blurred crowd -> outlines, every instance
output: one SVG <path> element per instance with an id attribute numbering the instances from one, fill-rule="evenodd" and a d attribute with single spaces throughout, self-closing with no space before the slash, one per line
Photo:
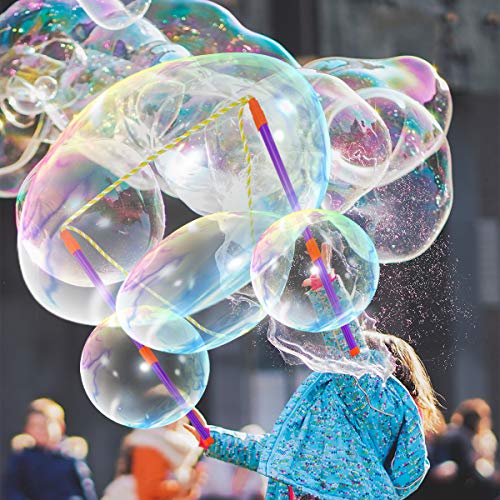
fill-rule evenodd
<path id="1" fill-rule="evenodd" d="M 132 431 L 123 440 L 117 455 L 116 475 L 104 491 L 102 500 L 220 500 L 224 499 L 261 500 L 265 499 L 266 479 L 256 473 L 208 458 L 203 458 L 196 439 L 184 426 L 187 421 L 182 419 L 176 423 L 157 429 Z M 62 407 L 50 399 L 42 398 L 34 401 L 28 406 L 23 433 L 14 437 L 11 442 L 12 452 L 4 475 L 3 498 L 10 500 L 95 500 L 99 498 L 95 490 L 90 470 L 85 460 L 88 450 L 87 442 L 81 437 L 66 435 L 65 413 Z M 500 472 L 497 466 L 497 439 L 492 430 L 490 406 L 482 399 L 472 399 L 461 402 L 447 425 L 443 416 L 438 432 L 426 436 L 431 468 L 422 486 L 411 498 L 431 500 L 465 499 L 500 500 Z M 252 425 L 244 428 L 243 432 L 254 434 L 264 433 L 260 427 Z"/>
<path id="2" fill-rule="evenodd" d="M 100 498 L 96 493 L 90 469 L 85 461 L 88 451 L 87 442 L 82 437 L 66 436 L 65 414 L 62 407 L 51 399 L 42 398 L 31 402 L 27 410 L 23 432 L 15 436 L 11 441 L 12 452 L 4 472 L 2 498 L 6 500 L 116 500 L 265 500 L 266 479 L 256 473 L 211 459 L 202 457 L 202 450 L 194 437 L 184 426 L 188 419 L 183 419 L 161 428 L 153 429 L 137 429 L 126 435 L 117 454 L 116 474 Z M 258 434 L 264 432 L 260 427 L 252 425 L 241 430 Z"/>

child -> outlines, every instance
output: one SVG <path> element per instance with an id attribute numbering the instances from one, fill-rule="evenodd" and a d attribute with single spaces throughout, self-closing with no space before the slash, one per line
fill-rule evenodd
<path id="1" fill-rule="evenodd" d="M 348 374 L 338 373 L 312 373 L 295 392 L 278 419 L 271 433 L 261 436 L 238 433 L 215 427 L 210 427 L 214 442 L 207 452 L 209 456 L 254 470 L 269 478 L 267 500 L 282 500 L 294 498 L 346 499 L 386 499 L 405 498 L 418 488 L 428 469 L 424 432 L 434 426 L 438 418 L 437 401 L 428 376 L 418 356 L 406 342 L 393 336 L 371 332 L 360 338 L 360 330 L 356 329 L 357 340 L 363 351 L 376 345 L 385 344 L 393 357 L 396 365 L 395 373 L 385 381 L 380 377 L 366 374 L 358 378 Z M 325 334 L 339 337 L 340 331 Z M 322 248 L 325 258 L 329 248 Z M 311 282 L 304 282 L 304 286 L 312 286 Z M 189 428 L 196 435 L 196 430 Z"/>
<path id="2" fill-rule="evenodd" d="M 417 379 L 424 367 L 410 346 L 400 339 L 388 335 L 387 346 L 398 345 L 393 354 L 400 369 L 394 375 L 404 375 L 402 381 L 390 376 L 386 383 L 379 377 L 365 375 L 358 379 L 350 375 L 330 373 L 312 373 L 293 395 L 275 424 L 272 433 L 260 436 L 238 433 L 215 427 L 210 427 L 214 442 L 208 451 L 208 455 L 258 472 L 270 478 L 266 499 L 279 500 L 310 495 L 323 499 L 384 499 L 405 498 L 418 488 L 428 469 L 424 430 L 433 426 L 437 417 L 436 399 L 427 375 Z"/>

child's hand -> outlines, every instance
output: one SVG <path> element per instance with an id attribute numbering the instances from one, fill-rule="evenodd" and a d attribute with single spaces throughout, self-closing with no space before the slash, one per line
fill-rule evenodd
<path id="1" fill-rule="evenodd" d="M 334 269 L 330 268 L 331 261 L 332 257 L 332 246 L 328 243 L 322 243 L 321 248 L 321 256 L 322 260 L 330 275 L 334 275 L 335 273 Z M 319 273 L 315 271 L 310 278 L 305 279 L 302 283 L 302 287 L 309 287 L 313 286 L 313 282 L 314 278 L 317 278 Z"/>
<path id="2" fill-rule="evenodd" d="M 201 440 L 201 437 L 197 430 L 191 425 L 189 424 L 183 424 L 184 428 L 188 431 L 195 437 L 198 442 Z M 198 418 L 202 423 L 204 427 L 207 427 L 207 422 L 203 415 L 195 408 L 193 408 L 193 412 Z"/>

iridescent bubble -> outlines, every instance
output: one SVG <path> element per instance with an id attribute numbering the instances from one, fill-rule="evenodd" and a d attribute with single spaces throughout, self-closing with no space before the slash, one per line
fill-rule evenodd
<path id="1" fill-rule="evenodd" d="M 176 421 L 190 411 L 198 402 L 206 389 L 209 373 L 209 360 L 206 352 L 179 355 L 155 353 L 161 366 L 186 402 L 181 406 L 161 382 L 153 370 L 140 355 L 136 346 L 120 327 L 114 314 L 100 324 L 90 335 L 83 349 L 80 366 L 82 382 L 87 395 L 96 408 L 107 417 L 118 423 L 129 427 L 144 428 L 160 427 Z"/>
<path id="2" fill-rule="evenodd" d="M 256 295 L 263 307 L 271 317 L 292 328 L 305 331 L 324 331 L 334 329 L 350 322 L 368 307 L 377 287 L 379 272 L 378 258 L 372 242 L 363 230 L 356 224 L 346 217 L 337 213 L 323 210 L 306 210 L 290 214 L 272 225 L 263 235 L 255 247 L 251 267 L 252 284 Z M 340 314 L 335 314 L 323 287 L 314 283 L 319 280 L 318 271 L 312 264 L 306 249 L 303 232 L 309 227 L 325 255 L 325 265 L 329 271 L 332 284 L 340 303 Z"/>
<path id="3" fill-rule="evenodd" d="M 228 210 L 232 211 L 253 210 L 282 214 L 289 213 L 290 207 L 268 153 L 260 137 L 248 108 L 241 100 L 252 96 L 258 99 L 267 117 L 276 142 L 302 207 L 319 207 L 326 189 L 330 150 L 327 126 L 318 98 L 306 81 L 295 69 L 276 59 L 253 54 L 238 54 L 234 53 L 194 57 L 171 62 L 161 70 L 154 68 L 157 80 L 162 79 L 175 89 L 168 95 L 183 102 L 176 119 L 162 137 L 161 143 L 166 151 L 155 160 L 156 169 L 166 181 L 171 190 L 195 212 L 205 214 Z"/>
<path id="4" fill-rule="evenodd" d="M 274 40 L 245 28 L 228 10 L 212 2 L 204 0 L 155 0 L 146 15 L 173 43 L 183 45 L 192 55 L 198 55 L 228 52 L 246 52 L 266 55 L 280 59 L 298 68 L 298 63 L 286 49 Z"/>
<path id="5" fill-rule="evenodd" d="M 302 72 L 318 95 L 329 127 L 331 150 L 332 148 L 329 182 L 327 192 L 322 204 L 322 208 L 342 213 L 371 188 L 378 184 L 387 170 L 392 149 L 388 130 L 379 114 L 359 96 L 338 78 L 305 68 Z"/>
<path id="6" fill-rule="evenodd" d="M 394 367 L 388 350 L 384 345 L 367 347 L 364 337 L 365 333 L 357 320 L 353 320 L 349 325 L 357 344 L 360 348 L 360 353 L 354 357 L 350 355 L 348 346 L 340 329 L 322 332 L 306 332 L 289 328 L 278 322 L 271 319 L 267 333 L 267 339 L 280 351 L 286 362 L 302 363 L 315 372 L 338 373 L 345 373 L 359 378 L 366 374 L 377 376 L 385 380 L 391 375 Z"/>
<path id="7" fill-rule="evenodd" d="M 103 163 L 99 163 L 100 144 L 95 143 L 91 149 L 86 141 L 80 142 L 78 134 L 73 135 L 74 143 L 66 139 L 73 131 L 68 128 L 59 142 L 42 161 L 25 197 L 19 227 L 19 241 L 36 268 L 38 267 L 58 280 L 80 287 L 91 286 L 89 279 L 66 248 L 61 238 L 61 231 L 69 226 L 85 254 L 106 284 L 121 282 L 124 278 L 124 270 L 130 270 L 140 258 L 162 238 L 165 224 L 164 209 L 160 191 L 150 170 L 146 167 L 126 182 L 119 182 L 113 189 L 109 187 L 119 178 Z M 121 162 L 119 153 L 113 157 L 111 145 L 107 143 L 106 151 L 117 163 Z M 120 151 L 133 161 L 133 152 L 121 144 Z M 25 274 L 25 278 L 28 282 L 32 277 Z"/>
<path id="8" fill-rule="evenodd" d="M 405 261 L 416 257 L 424 252 L 433 244 L 447 220 L 451 210 L 453 197 L 451 153 L 447 141 L 439 150 L 411 172 L 391 183 L 374 189 L 364 196 L 348 211 L 347 215 L 362 227 L 374 242 L 381 263 L 392 263 Z"/>
<path id="9" fill-rule="evenodd" d="M 306 80 L 292 67 L 276 59 L 255 54 L 234 53 L 192 57 L 164 63 L 134 75 L 112 87 L 87 107 L 69 129 L 66 137 L 69 149 L 78 149 L 83 158 L 73 158 L 73 166 L 78 172 L 89 156 L 105 170 L 121 176 L 142 164 L 153 163 L 155 170 L 164 178 L 170 190 L 194 211 L 203 214 L 225 211 L 263 211 L 280 214 L 290 213 L 290 207 L 268 153 L 256 128 L 247 104 L 250 95 L 258 99 L 267 117 L 302 208 L 319 206 L 326 191 L 330 152 L 327 126 L 318 98 Z"/>
<path id="10" fill-rule="evenodd" d="M 142 19 L 124 29 L 110 31 L 98 26 L 94 28 L 82 45 L 87 51 L 96 51 L 100 54 L 122 59 L 129 61 L 139 70 L 166 61 L 189 56 L 190 54 L 185 48 L 168 40 L 163 33 L 148 20 Z"/>
<path id="11" fill-rule="evenodd" d="M 400 92 L 382 88 L 362 89 L 358 93 L 378 112 L 389 130 L 393 150 L 390 160 L 389 168 L 378 185 L 384 185 L 393 181 L 411 171 L 427 158 L 436 152 L 446 140 L 446 136 L 436 120 L 422 105 Z"/>
<path id="12" fill-rule="evenodd" d="M 124 330 L 133 338 L 141 343 L 162 351 L 178 353 L 188 353 L 215 348 L 237 338 L 255 327 L 266 314 L 255 297 L 250 282 L 250 263 L 255 242 L 278 217 L 272 214 L 256 212 L 237 213 L 225 212 L 203 217 L 188 224 L 171 234 L 141 260 L 123 284 L 117 299 L 117 315 Z"/>
<path id="13" fill-rule="evenodd" d="M 447 132 L 451 121 L 452 109 L 451 95 L 447 84 L 438 74 L 436 68 L 426 61 L 415 56 L 401 56 L 387 59 L 359 59 L 330 57 L 316 60 L 308 63 L 306 67 L 336 76 L 345 82 L 355 91 L 367 88 L 386 88 L 400 91 L 424 106 L 435 117 L 443 131 Z"/>
<path id="14" fill-rule="evenodd" d="M 129 27 L 141 19 L 147 11 L 153 0 L 77 0 L 78 4 L 82 7 L 90 18 L 99 26 L 109 30 L 118 30 Z"/>

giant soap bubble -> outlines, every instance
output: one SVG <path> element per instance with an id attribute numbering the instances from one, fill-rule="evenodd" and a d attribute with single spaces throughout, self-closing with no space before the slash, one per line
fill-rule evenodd
<path id="1" fill-rule="evenodd" d="M 347 213 L 349 217 L 363 227 L 374 243 L 382 263 L 393 263 L 409 260 L 416 257 L 428 249 L 440 233 L 449 216 L 453 199 L 451 155 L 447 141 L 439 150 L 411 172 L 391 183 L 374 189 L 361 198 Z"/>
<path id="2" fill-rule="evenodd" d="M 134 344 L 120 327 L 114 314 L 98 326 L 89 337 L 83 349 L 80 366 L 82 381 L 87 396 L 100 412 L 117 423 L 130 427 L 148 428 L 164 426 L 177 420 L 187 413 L 196 405 L 206 389 L 209 373 L 209 360 L 206 352 L 179 355 L 156 353 L 159 362 L 186 402 L 181 406 L 161 382 L 150 366 L 144 361 Z"/>
<path id="3" fill-rule="evenodd" d="M 271 214 L 256 212 L 237 213 L 225 212 L 203 217 L 190 223 L 171 234 L 141 260 L 123 284 L 117 298 L 117 313 L 121 324 L 130 336 L 141 343 L 162 351 L 190 353 L 217 347 L 230 341 L 252 329 L 263 319 L 266 313 L 254 296 L 250 282 L 250 262 L 255 242 L 278 217 Z"/>
<path id="4" fill-rule="evenodd" d="M 366 309 L 374 294 L 378 283 L 379 267 L 376 251 L 370 239 L 359 226 L 346 217 L 337 213 L 323 210 L 305 210 L 288 215 L 274 223 L 263 235 L 255 247 L 251 267 L 252 284 L 256 295 L 264 308 L 270 316 L 289 327 L 300 330 L 313 332 L 324 331 L 337 328 L 348 323 Z M 323 288 L 308 284 L 305 280 L 317 279 L 318 271 L 312 265 L 306 250 L 303 232 L 309 226 L 313 235 L 322 247 L 331 249 L 324 265 L 329 269 L 333 286 L 340 303 L 341 313 L 335 313 Z"/>

